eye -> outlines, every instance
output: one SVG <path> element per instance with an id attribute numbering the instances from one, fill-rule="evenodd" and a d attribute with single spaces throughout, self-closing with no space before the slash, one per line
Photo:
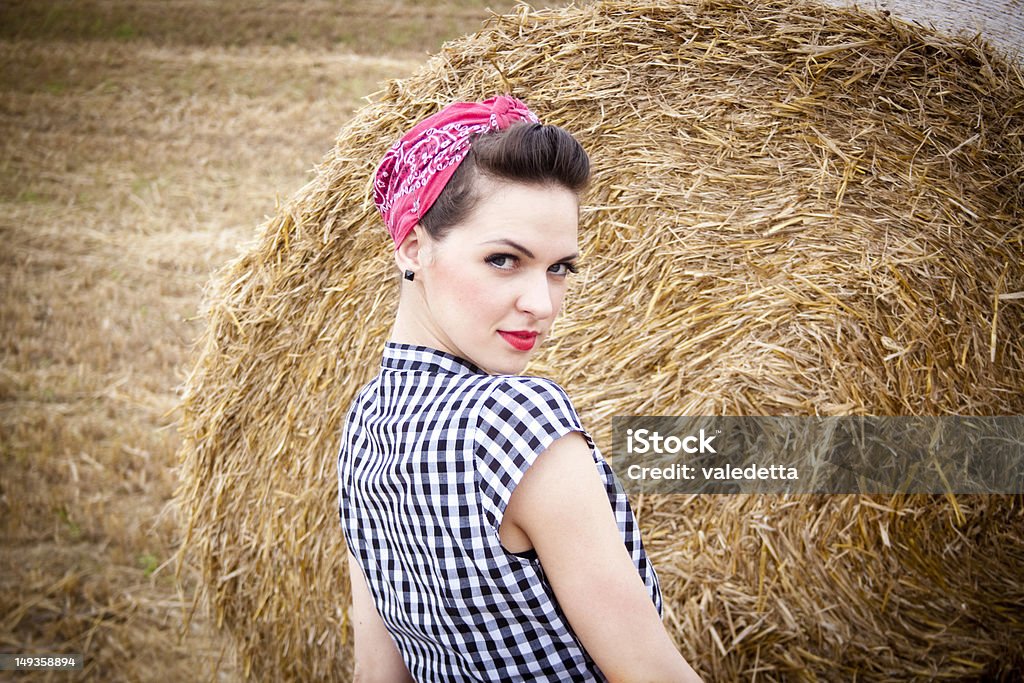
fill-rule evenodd
<path id="1" fill-rule="evenodd" d="M 509 254 L 495 254 L 487 257 L 485 260 L 487 263 L 501 270 L 510 270 L 514 268 L 517 263 L 518 259 L 516 256 Z"/>
<path id="2" fill-rule="evenodd" d="M 570 273 L 574 274 L 578 272 L 578 267 L 573 262 L 563 262 L 552 265 L 549 269 L 549 272 L 562 277 L 566 276 Z"/>

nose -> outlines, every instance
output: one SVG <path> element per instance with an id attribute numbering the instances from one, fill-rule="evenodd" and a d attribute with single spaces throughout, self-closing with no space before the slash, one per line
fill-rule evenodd
<path id="1" fill-rule="evenodd" d="M 531 274 L 523 280 L 521 290 L 517 302 L 517 306 L 520 311 L 530 314 L 533 318 L 542 320 L 553 316 L 556 307 L 554 286 L 546 272 L 541 274 Z"/>

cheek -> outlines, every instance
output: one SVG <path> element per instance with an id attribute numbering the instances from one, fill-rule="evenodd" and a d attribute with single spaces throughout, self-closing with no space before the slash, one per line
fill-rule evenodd
<path id="1" fill-rule="evenodd" d="M 470 322 L 481 317 L 489 308 L 493 308 L 496 302 L 494 294 L 482 279 L 479 274 L 471 272 L 469 268 L 442 268 L 435 272 L 440 285 L 436 290 L 444 299 L 442 305 L 456 316 Z"/>
<path id="2" fill-rule="evenodd" d="M 567 288 L 566 284 L 564 283 L 552 287 L 551 294 L 552 307 L 556 315 L 561 311 L 562 304 L 563 304 Z"/>
<path id="3" fill-rule="evenodd" d="M 553 315 L 557 317 L 561 312 L 561 310 L 564 298 L 564 292 L 559 292 L 552 297 L 552 305 Z"/>

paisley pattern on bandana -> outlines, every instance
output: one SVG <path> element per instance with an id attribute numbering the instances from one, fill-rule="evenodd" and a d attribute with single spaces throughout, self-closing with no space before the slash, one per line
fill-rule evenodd
<path id="1" fill-rule="evenodd" d="M 506 96 L 500 96 L 480 102 L 455 102 L 419 123 L 389 149 L 375 173 L 374 184 L 374 201 L 397 248 L 432 205 L 467 154 L 474 136 L 497 130 L 503 130 L 520 121 L 539 123 L 538 118 L 518 99 Z"/>

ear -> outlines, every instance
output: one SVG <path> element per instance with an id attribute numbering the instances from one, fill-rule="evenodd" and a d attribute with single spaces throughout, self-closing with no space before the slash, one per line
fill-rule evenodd
<path id="1" fill-rule="evenodd" d="M 427 237 L 426 231 L 418 223 L 408 234 L 394 253 L 396 265 L 401 272 L 408 270 L 419 273 L 421 266 L 421 260 L 424 254 L 424 248 Z"/>

